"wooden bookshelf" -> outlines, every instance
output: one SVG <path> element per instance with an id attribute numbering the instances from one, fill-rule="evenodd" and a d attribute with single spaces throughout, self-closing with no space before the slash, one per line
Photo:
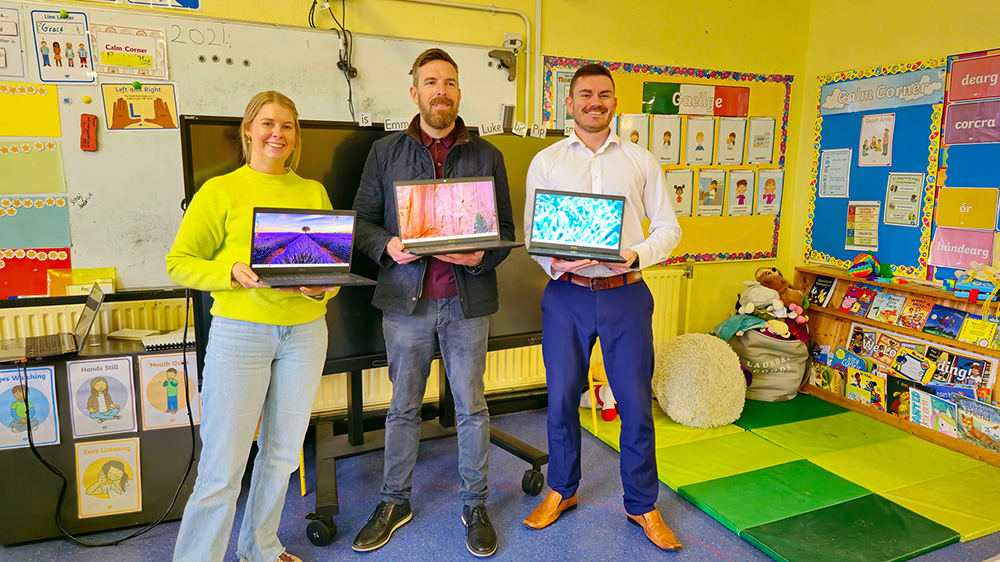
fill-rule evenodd
<path id="1" fill-rule="evenodd" d="M 939 288 L 915 282 L 899 283 L 870 282 L 852 276 L 844 270 L 825 266 L 802 266 L 795 269 L 795 286 L 808 293 L 818 275 L 824 275 L 837 279 L 827 306 L 810 305 L 806 312 L 811 335 L 814 343 L 830 346 L 830 350 L 847 346 L 851 333 L 851 325 L 858 324 L 924 341 L 932 345 L 941 345 L 993 358 L 1000 366 L 1000 350 L 983 347 L 839 311 L 839 304 L 843 299 L 848 288 L 857 282 L 873 286 L 885 293 L 904 296 L 915 294 L 934 299 L 942 305 L 979 315 L 982 304 L 958 298 L 952 293 Z M 840 395 L 806 384 L 803 391 L 828 401 L 894 426 L 916 436 L 996 466 L 1000 467 L 1000 454 L 988 450 L 878 410 Z M 992 391 L 992 399 L 1000 402 L 1000 376 L 997 376 Z"/>

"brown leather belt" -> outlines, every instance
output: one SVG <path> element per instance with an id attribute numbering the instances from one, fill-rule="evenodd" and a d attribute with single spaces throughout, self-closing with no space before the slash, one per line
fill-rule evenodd
<path id="1" fill-rule="evenodd" d="M 642 280 L 642 275 L 640 271 L 633 271 L 620 275 L 616 275 L 608 277 L 599 277 L 591 278 L 566 272 L 557 279 L 573 284 L 588 288 L 593 291 L 599 291 L 617 288 L 637 282 Z"/>

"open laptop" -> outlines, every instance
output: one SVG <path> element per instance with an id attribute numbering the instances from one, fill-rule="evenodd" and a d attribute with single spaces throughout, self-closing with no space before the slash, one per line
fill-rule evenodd
<path id="1" fill-rule="evenodd" d="M 374 285 L 376 281 L 350 273 L 355 229 L 355 211 L 349 211 L 273 208 L 254 208 L 250 263 L 250 267 L 258 276 L 260 280 L 272 287 L 317 287 L 363 285 Z"/>
<path id="2" fill-rule="evenodd" d="M 591 259 L 606 262 L 623 263 L 627 260 L 620 256 L 622 221 L 625 200 L 624 196 L 592 194 L 535 189 L 532 225 L 527 254 L 572 260 Z"/>
<path id="3" fill-rule="evenodd" d="M 399 227 L 399 237 L 406 252 L 423 256 L 456 253 L 467 253 L 495 249 L 514 248 L 523 244 L 500 239 L 494 181 L 492 177 L 475 177 L 434 180 L 396 181 L 394 187 Z"/>
<path id="4" fill-rule="evenodd" d="M 96 281 L 92 287 L 83 310 L 79 317 L 73 332 L 64 332 L 56 334 L 4 340 L 0 340 L 0 362 L 16 362 L 24 359 L 31 360 L 69 354 L 78 353 L 83 349 L 89 333 L 97 318 L 97 314 L 105 295 Z"/>

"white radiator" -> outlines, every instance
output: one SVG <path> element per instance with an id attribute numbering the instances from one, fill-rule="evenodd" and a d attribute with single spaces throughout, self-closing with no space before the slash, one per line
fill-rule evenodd
<path id="1" fill-rule="evenodd" d="M 181 327 L 184 314 L 184 298 L 158 300 L 103 303 L 99 320 L 94 329 L 94 333 L 103 334 L 122 328 L 172 330 Z M 486 390 L 488 394 L 544 387 L 545 374 L 540 345 L 490 352 L 487 357 Z M 653 295 L 655 305 L 653 320 L 654 344 L 657 348 L 678 334 L 682 316 L 684 272 L 680 269 L 651 268 L 643 271 L 644 278 Z M 48 334 L 72 330 L 82 307 L 76 304 L 67 305 L 0 309 L 0 339 Z M 347 405 L 347 374 L 331 374 L 324 377 L 313 408 L 314 412 L 345 412 Z M 392 395 L 386 367 L 363 371 L 363 394 L 365 409 L 386 408 Z M 437 364 L 435 360 L 428 383 L 425 401 L 435 401 L 438 395 Z M 601 363 L 599 346 L 595 346 L 594 363 Z M 189 312 L 189 322 L 193 325 L 193 312 Z"/>

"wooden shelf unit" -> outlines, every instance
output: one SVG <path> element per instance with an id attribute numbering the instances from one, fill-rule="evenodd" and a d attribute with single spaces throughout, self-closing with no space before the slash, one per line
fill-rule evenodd
<path id="1" fill-rule="evenodd" d="M 957 298 L 951 293 L 938 288 L 912 282 L 904 283 L 891 283 L 871 282 L 851 276 L 845 270 L 822 266 L 800 266 L 795 269 L 795 286 L 808 293 L 818 275 L 833 276 L 837 281 L 827 307 L 812 305 L 807 309 L 808 325 L 814 343 L 830 346 L 831 350 L 848 345 L 852 324 L 860 324 L 937 344 L 994 358 L 1000 366 L 1000 350 L 982 347 L 842 312 L 838 310 L 848 288 L 855 283 L 862 283 L 873 286 L 886 293 L 905 296 L 916 294 L 931 298 L 946 306 L 976 314 L 981 310 L 981 303 Z M 897 427 L 914 435 L 996 466 L 1000 467 L 1000 454 L 943 434 L 811 385 L 807 384 L 802 388 L 805 392 Z M 992 391 L 993 401 L 1000 401 L 1000 376 L 998 376 Z"/>

